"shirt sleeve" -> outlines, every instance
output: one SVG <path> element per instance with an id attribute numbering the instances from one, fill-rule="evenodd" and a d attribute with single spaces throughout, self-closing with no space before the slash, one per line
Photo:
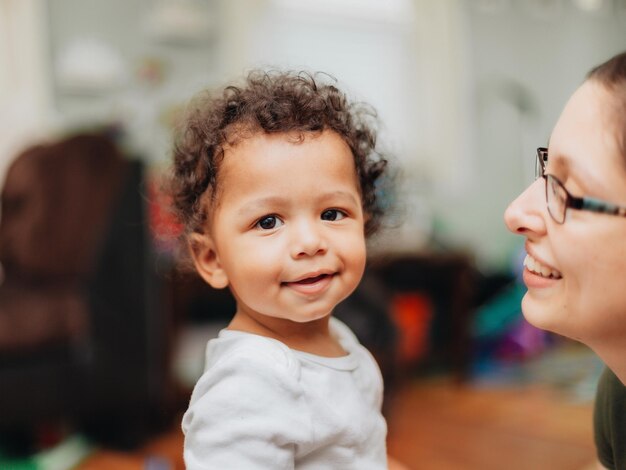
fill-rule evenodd
<path id="1" fill-rule="evenodd" d="M 613 417 L 613 398 L 610 385 L 612 372 L 606 368 L 599 381 L 594 406 L 593 420 L 594 430 L 594 438 L 598 459 L 603 466 L 610 470 L 615 469 L 615 464 L 613 456 L 611 425 L 611 421 Z"/>
<path id="2" fill-rule="evenodd" d="M 184 456 L 187 470 L 238 468 L 244 469 L 293 469 L 295 456 L 298 447 L 310 442 L 311 424 L 309 414 L 297 376 L 283 361 L 259 351 L 237 351 L 212 366 L 200 379 L 194 390 L 189 408 L 183 419 L 183 429 L 185 433 Z"/>

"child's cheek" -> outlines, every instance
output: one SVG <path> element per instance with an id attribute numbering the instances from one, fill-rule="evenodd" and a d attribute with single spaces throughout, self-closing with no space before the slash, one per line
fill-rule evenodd
<path id="1" fill-rule="evenodd" d="M 366 246 L 364 237 L 354 235 L 350 237 L 346 237 L 341 244 L 340 249 L 343 260 L 347 268 L 351 270 L 353 275 L 357 276 L 360 279 L 364 271 L 366 262 Z"/>

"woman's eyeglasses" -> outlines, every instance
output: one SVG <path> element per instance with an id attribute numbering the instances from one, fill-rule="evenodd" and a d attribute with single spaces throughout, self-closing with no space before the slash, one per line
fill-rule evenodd
<path id="1" fill-rule="evenodd" d="M 535 167 L 535 180 L 542 176 L 546 182 L 546 200 L 548 212 L 556 223 L 563 224 L 565 220 L 567 209 L 569 208 L 626 217 L 626 207 L 619 206 L 605 201 L 589 197 L 575 197 L 571 195 L 557 178 L 550 174 L 544 173 L 548 158 L 548 149 L 543 147 L 537 148 L 537 157 Z"/>

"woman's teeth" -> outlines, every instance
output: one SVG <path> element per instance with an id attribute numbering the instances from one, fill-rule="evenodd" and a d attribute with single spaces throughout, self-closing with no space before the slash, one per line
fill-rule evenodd
<path id="1" fill-rule="evenodd" d="M 531 256 L 527 255 L 523 263 L 526 268 L 530 271 L 543 277 L 554 279 L 561 279 L 562 275 L 557 271 L 550 268 L 542 264 Z"/>

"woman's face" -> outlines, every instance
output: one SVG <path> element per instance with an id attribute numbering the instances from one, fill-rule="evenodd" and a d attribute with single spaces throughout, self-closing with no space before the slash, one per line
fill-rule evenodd
<path id="1" fill-rule="evenodd" d="M 589 345 L 604 341 L 615 335 L 623 337 L 626 333 L 626 218 L 568 208 L 564 224 L 556 224 L 547 211 L 545 195 L 545 179 L 539 178 L 511 203 L 504 214 L 508 230 L 526 237 L 526 250 L 529 256 L 525 262 L 524 281 L 529 289 L 522 302 L 522 310 L 529 322 L 540 328 L 552 331 L 581 341 Z M 556 176 L 573 196 L 589 196 L 626 206 L 626 159 L 620 151 L 620 140 L 623 117 L 619 117 L 610 92 L 603 86 L 588 80 L 571 97 L 557 123 L 550 138 L 546 173 Z"/>

